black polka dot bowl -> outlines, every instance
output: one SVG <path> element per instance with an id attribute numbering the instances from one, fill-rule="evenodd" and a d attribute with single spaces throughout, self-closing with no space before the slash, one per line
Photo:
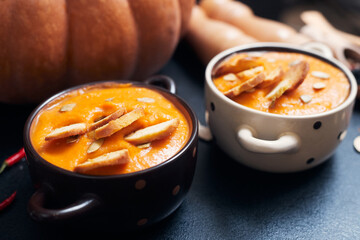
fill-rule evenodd
<path id="1" fill-rule="evenodd" d="M 208 115 L 208 124 L 216 143 L 221 149 L 235 160 L 249 167 L 264 171 L 282 173 L 302 171 L 318 165 L 329 159 L 345 136 L 352 113 L 357 91 L 357 83 L 352 73 L 342 64 L 335 60 L 305 49 L 287 44 L 273 43 L 256 43 L 232 48 L 220 53 L 209 62 L 205 74 L 206 81 L 205 88 L 206 107 Z M 321 113 L 303 116 L 292 116 L 269 113 L 249 108 L 239 104 L 222 94 L 213 83 L 212 76 L 213 70 L 226 58 L 235 53 L 257 51 L 294 52 L 312 56 L 332 65 L 344 72 L 350 84 L 350 92 L 346 100 L 339 106 L 331 110 Z"/>
<path id="2" fill-rule="evenodd" d="M 174 104 L 184 114 L 190 125 L 190 136 L 185 146 L 171 158 L 153 167 L 140 171 L 126 174 L 105 176 L 98 176 L 84 175 L 62 169 L 44 160 L 35 150 L 31 143 L 29 131 L 36 114 L 48 103 L 59 96 L 77 88 L 85 87 L 84 85 L 69 89 L 57 94 L 38 106 L 29 117 L 25 126 L 24 137 L 24 145 L 30 174 L 36 191 L 30 198 L 28 206 L 28 212 L 31 218 L 46 225 L 53 223 L 57 225 L 61 223 L 73 226 L 86 228 L 87 232 L 101 228 L 108 231 L 127 231 L 141 229 L 152 225 L 164 219 L 172 213 L 180 206 L 189 190 L 191 185 L 196 165 L 198 136 L 198 121 L 196 116 L 189 106 L 175 94 L 175 86 L 173 81 L 167 77 L 158 76 L 143 83 L 132 82 L 133 85 L 150 88 L 160 93 Z M 117 83 L 125 81 L 114 81 Z"/>

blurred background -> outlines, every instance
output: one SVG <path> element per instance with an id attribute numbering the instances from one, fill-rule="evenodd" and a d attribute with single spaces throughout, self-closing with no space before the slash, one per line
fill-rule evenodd
<path id="1" fill-rule="evenodd" d="M 326 18 L 336 27 L 344 31 L 358 35 L 360 34 L 360 23 L 359 19 L 360 11 L 360 0 L 282 0 L 267 1 L 265 0 L 242 0 L 242 2 L 251 7 L 256 15 L 275 20 L 278 20 L 288 24 L 297 29 L 299 29 L 303 24 L 299 17 L 301 13 L 306 10 L 317 10 L 323 13 Z"/>

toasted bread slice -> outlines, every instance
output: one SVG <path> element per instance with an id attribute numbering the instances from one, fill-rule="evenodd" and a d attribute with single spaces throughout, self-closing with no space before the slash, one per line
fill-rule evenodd
<path id="1" fill-rule="evenodd" d="M 227 74 L 222 77 L 224 79 L 222 80 L 229 81 L 235 81 L 239 80 L 237 76 L 235 74 L 231 73 L 230 73 L 228 74 Z"/>
<path id="2" fill-rule="evenodd" d="M 56 139 L 60 139 L 72 136 L 83 134 L 87 131 L 87 128 L 85 123 L 76 123 L 78 124 L 74 124 L 62 127 L 55 129 L 49 134 L 45 137 L 46 142 L 47 141 Z"/>
<path id="3" fill-rule="evenodd" d="M 291 91 L 297 88 L 304 80 L 309 70 L 309 64 L 305 61 L 299 61 L 298 63 L 290 67 L 288 71 L 285 73 L 283 78 L 275 87 L 266 97 L 268 99 L 272 101 L 273 102 L 280 97 L 287 91 Z"/>
<path id="4" fill-rule="evenodd" d="M 122 107 L 113 113 L 100 120 L 93 123 L 89 126 L 89 131 L 95 130 L 96 129 L 106 124 L 111 121 L 116 119 L 123 115 L 125 111 L 125 109 L 126 108 Z"/>
<path id="5" fill-rule="evenodd" d="M 80 173 L 85 173 L 90 170 L 95 169 L 100 167 L 118 165 L 127 163 L 131 160 L 130 159 L 129 153 L 127 149 L 123 149 L 121 150 L 108 153 L 107 153 L 92 159 L 88 159 L 86 162 L 79 164 L 75 166 L 74 171 Z"/>
<path id="6" fill-rule="evenodd" d="M 124 115 L 117 119 L 113 120 L 109 122 L 103 126 L 96 129 L 94 134 L 95 139 L 98 139 L 110 136 L 120 130 L 128 126 L 132 123 L 137 120 L 141 117 L 145 115 L 144 109 L 140 107 L 139 107 L 137 108 L 136 108 L 132 111 Z"/>
<path id="7" fill-rule="evenodd" d="M 267 75 L 262 83 L 257 86 L 260 88 L 265 88 L 276 84 L 280 81 L 281 81 L 284 75 L 284 72 L 281 66 L 271 72 Z"/>
<path id="8" fill-rule="evenodd" d="M 300 61 L 299 63 L 291 67 L 290 68 L 285 77 L 289 77 L 287 78 L 291 79 L 291 85 L 289 89 L 286 91 L 291 91 L 296 89 L 305 79 L 309 70 L 309 66 L 308 62 L 304 61 Z"/>
<path id="9" fill-rule="evenodd" d="M 219 65 L 219 67 L 215 70 L 214 75 L 216 77 L 226 74 L 231 73 L 238 73 L 248 69 L 255 68 L 259 66 L 263 66 L 263 62 L 259 61 L 258 57 L 247 56 L 243 54 L 237 54 L 233 56 L 227 61 L 225 61 Z"/>
<path id="10" fill-rule="evenodd" d="M 257 67 L 246 70 L 243 71 L 236 74 L 238 78 L 242 79 L 246 79 L 253 78 L 257 75 L 263 71 L 264 71 L 264 67 L 262 66 L 257 66 Z"/>
<path id="11" fill-rule="evenodd" d="M 262 73 L 261 73 L 256 76 L 250 79 L 231 89 L 224 93 L 224 95 L 230 98 L 236 97 L 237 96 L 241 94 L 242 92 L 247 91 L 255 87 L 259 84 L 265 79 L 265 75 Z"/>
<path id="12" fill-rule="evenodd" d="M 151 142 L 155 140 L 159 140 L 164 138 L 168 136 L 176 129 L 179 124 L 180 120 L 176 118 L 165 122 L 141 129 L 125 137 L 124 139 L 129 142 L 136 145 L 147 143 Z"/>

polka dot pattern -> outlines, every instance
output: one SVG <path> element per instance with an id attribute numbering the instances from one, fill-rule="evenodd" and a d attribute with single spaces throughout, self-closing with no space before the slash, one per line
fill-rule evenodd
<path id="1" fill-rule="evenodd" d="M 137 224 L 138 226 L 142 226 L 146 224 L 148 221 L 148 219 L 147 218 L 143 218 L 139 220 L 138 220 Z"/>
<path id="2" fill-rule="evenodd" d="M 138 180 L 135 184 L 135 189 L 140 190 L 144 189 L 146 185 L 146 181 L 142 179 Z"/>
<path id="3" fill-rule="evenodd" d="M 338 140 L 342 141 L 346 136 L 347 132 L 347 130 L 344 131 L 339 133 L 338 138 Z"/>
<path id="4" fill-rule="evenodd" d="M 172 193 L 175 197 L 179 192 L 180 190 L 180 186 L 178 185 L 176 185 L 172 191 Z"/>
<path id="5" fill-rule="evenodd" d="M 215 111 L 215 106 L 213 102 L 211 102 L 210 105 L 212 111 Z"/>
<path id="6" fill-rule="evenodd" d="M 314 123 L 313 127 L 315 130 L 320 129 L 320 128 L 322 124 L 320 121 L 318 121 Z"/>
<path id="7" fill-rule="evenodd" d="M 313 158 L 309 158 L 311 159 L 308 159 L 306 163 L 309 164 L 313 163 L 315 159 Z"/>

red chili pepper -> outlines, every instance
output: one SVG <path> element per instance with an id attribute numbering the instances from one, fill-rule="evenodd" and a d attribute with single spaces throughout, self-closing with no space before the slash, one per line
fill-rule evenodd
<path id="1" fill-rule="evenodd" d="M 5 160 L 0 168 L 0 174 L 2 173 L 7 166 L 11 166 L 18 162 L 23 158 L 25 157 L 25 153 L 24 148 L 22 148 L 16 153 L 9 157 Z"/>
<path id="2" fill-rule="evenodd" d="M 16 191 L 13 193 L 6 199 L 0 203 L 0 211 L 1 211 L 11 204 L 14 200 L 17 192 Z"/>

